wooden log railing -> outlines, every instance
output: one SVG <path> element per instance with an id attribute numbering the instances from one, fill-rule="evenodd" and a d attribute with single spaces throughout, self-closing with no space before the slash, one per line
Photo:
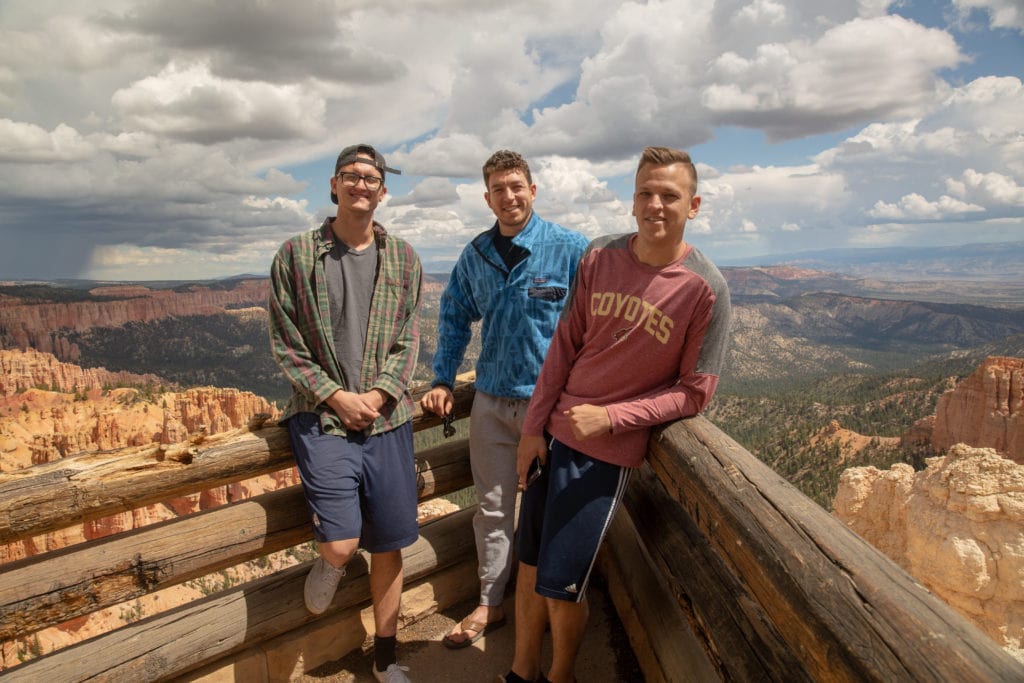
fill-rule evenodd
<path id="1" fill-rule="evenodd" d="M 647 681 L 1003 681 L 1024 680 L 1024 668 L 967 621 L 702 417 L 666 425 L 652 437 L 648 461 L 635 475 L 600 558 L 600 567 Z M 9 680 L 184 680 L 221 667 L 233 667 L 235 678 L 283 679 L 339 655 L 339 631 L 349 649 L 360 646 L 364 635 L 358 611 L 368 603 L 365 562 L 355 559 L 330 611 L 318 618 L 304 611 L 301 595 L 305 564 L 226 590 L 0 672 Z M 20 636 L 310 539 L 302 493 L 295 486 L 212 510 L 0 566 L 0 639 Z M 212 441 L 179 452 L 146 450 L 116 457 L 84 456 L 0 476 L 0 540 L 7 542 L 289 466 L 292 458 L 282 429 L 273 427 L 221 442 Z M 468 598 L 476 589 L 469 511 L 461 511 L 421 527 L 421 539 L 404 553 L 408 591 L 426 590 L 437 607 Z M 462 440 L 417 454 L 422 500 L 462 488 L 470 483 L 466 444 Z M 461 386 L 456 397 L 456 415 L 467 416 L 473 387 Z M 331 652 L 317 659 L 317 633 L 331 626 Z M 418 415 L 415 429 L 437 424 L 435 417 Z"/>
<path id="2" fill-rule="evenodd" d="M 228 505 L 0 566 L 0 640 L 25 637 L 42 629 L 313 539 L 300 486 L 293 486 Z M 293 466 L 286 430 L 274 426 L 172 449 L 155 447 L 79 456 L 0 475 L 0 542 L 6 543 Z M 1 672 L 13 680 L 160 680 L 237 653 L 254 644 L 285 634 L 315 620 L 303 608 L 302 585 L 308 563 L 144 620 Z M 423 527 L 421 539 L 404 552 L 406 580 L 410 583 L 476 557 L 469 523 L 464 513 Z M 418 487 L 422 502 L 472 485 L 465 433 L 452 441 L 417 454 Z M 368 600 L 364 561 L 358 558 L 349 565 L 348 578 L 328 614 L 344 612 Z M 467 418 L 472 402 L 473 384 L 462 381 L 455 390 L 455 418 Z M 438 417 L 416 411 L 415 432 L 440 424 Z M 455 591 L 449 601 L 469 597 Z M 306 668 L 318 664 L 305 659 Z M 216 637 L 207 629 L 215 624 Z"/>
<path id="3" fill-rule="evenodd" d="M 972 624 L 920 585 L 907 573 L 705 419 L 698 417 L 663 426 L 650 441 L 648 461 L 631 481 L 626 501 L 611 530 L 602 563 L 611 593 L 648 681 L 719 680 L 762 681 L 1024 681 L 1024 667 Z"/>

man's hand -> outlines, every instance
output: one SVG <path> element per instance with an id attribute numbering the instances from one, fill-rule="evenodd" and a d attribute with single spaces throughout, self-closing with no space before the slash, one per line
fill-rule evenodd
<path id="1" fill-rule="evenodd" d="M 563 413 L 568 417 L 575 438 L 582 440 L 610 432 L 612 427 L 611 420 L 606 408 L 587 404 L 582 404 L 571 408 Z"/>
<path id="2" fill-rule="evenodd" d="M 534 459 L 539 458 L 543 465 L 547 459 L 547 444 L 543 436 L 536 436 L 522 435 L 517 450 L 517 468 L 518 486 L 519 490 L 525 490 L 527 483 L 527 476 Z"/>
<path id="3" fill-rule="evenodd" d="M 383 390 L 378 388 L 374 388 L 369 391 L 358 395 L 365 404 L 379 413 L 390 400 L 390 396 Z"/>
<path id="4" fill-rule="evenodd" d="M 443 417 L 451 413 L 454 405 L 454 397 L 451 389 L 445 385 L 440 384 L 431 388 L 421 399 L 421 404 L 422 408 Z"/>
<path id="5" fill-rule="evenodd" d="M 348 430 L 361 431 L 369 427 L 380 414 L 377 406 L 383 405 L 380 393 L 374 390 L 365 394 L 357 394 L 350 392 L 338 390 L 327 399 L 326 403 L 338 416 Z"/>

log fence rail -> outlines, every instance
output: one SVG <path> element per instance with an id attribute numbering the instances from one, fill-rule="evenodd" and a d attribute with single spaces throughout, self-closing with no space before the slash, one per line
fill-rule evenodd
<path id="1" fill-rule="evenodd" d="M 652 436 L 647 463 L 636 473 L 600 557 L 599 568 L 647 681 L 1024 681 L 1024 667 L 902 570 L 701 416 L 664 426 Z M 366 634 L 360 613 L 369 603 L 365 561 L 356 558 L 330 610 L 319 618 L 306 613 L 301 596 L 307 563 L 223 590 L 0 672 L 9 681 L 195 680 L 214 671 L 236 680 L 283 680 L 338 657 L 339 628 L 346 648 L 359 648 Z M 235 503 L 0 566 L 0 640 L 16 638 L 312 539 L 300 488 L 294 486 Z M 173 450 L 157 448 L 80 456 L 0 475 L 0 543 L 6 543 L 292 466 L 286 432 L 277 426 L 263 426 L 249 432 Z M 473 596 L 476 586 L 471 510 L 461 510 L 421 526 L 421 538 L 405 552 L 406 589 L 402 618 L 410 621 Z M 421 502 L 471 486 L 467 440 L 463 436 L 417 454 Z M 471 382 L 456 388 L 456 418 L 468 416 L 473 394 Z M 414 430 L 439 425 L 436 416 L 416 414 Z"/>

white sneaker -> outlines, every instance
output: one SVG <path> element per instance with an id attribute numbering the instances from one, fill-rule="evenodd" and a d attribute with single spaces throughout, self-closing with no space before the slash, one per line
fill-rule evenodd
<path id="1" fill-rule="evenodd" d="M 404 666 L 400 666 L 396 663 L 393 663 L 383 672 L 378 671 L 375 665 L 371 664 L 375 679 L 382 683 L 412 683 L 405 673 L 410 668 Z"/>
<path id="2" fill-rule="evenodd" d="M 304 600 L 308 611 L 314 614 L 321 614 L 330 606 L 340 580 L 346 573 L 345 568 L 335 568 L 319 556 L 315 561 L 306 579 L 304 589 Z"/>

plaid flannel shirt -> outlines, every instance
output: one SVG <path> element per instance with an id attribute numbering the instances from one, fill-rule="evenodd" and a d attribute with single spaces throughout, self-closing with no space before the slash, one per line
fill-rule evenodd
<path id="1" fill-rule="evenodd" d="M 271 346 L 275 359 L 293 386 L 294 391 L 282 414 L 281 422 L 299 412 L 319 413 L 324 431 L 345 434 L 346 430 L 340 419 L 324 402 L 338 389 L 361 393 L 377 388 L 383 390 L 390 398 L 377 419 L 365 433 L 375 434 L 391 430 L 412 419 L 413 406 L 408 386 L 415 370 L 419 341 L 420 290 L 422 274 L 419 258 L 408 243 L 387 233 L 383 226 L 375 222 L 372 228 L 379 253 L 359 387 L 346 387 L 336 356 L 331 332 L 330 311 L 325 273 L 325 258 L 334 246 L 333 218 L 328 218 L 319 229 L 298 235 L 285 242 L 277 252 L 271 268 L 271 288 L 269 302 L 269 325 Z"/>

